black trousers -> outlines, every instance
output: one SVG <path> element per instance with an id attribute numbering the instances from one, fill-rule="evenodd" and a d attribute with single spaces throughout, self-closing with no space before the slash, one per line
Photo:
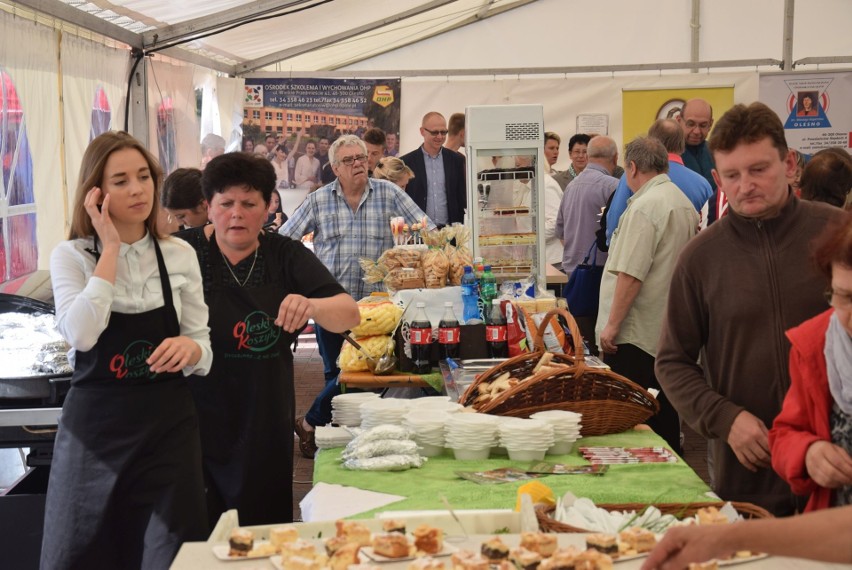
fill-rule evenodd
<path id="1" fill-rule="evenodd" d="M 646 389 L 651 388 L 662 390 L 654 373 L 655 358 L 635 345 L 629 344 L 618 344 L 616 354 L 605 353 L 604 358 L 605 363 L 609 365 L 613 371 L 626 377 Z M 676 453 L 682 454 L 680 439 L 680 420 L 676 411 L 663 392 L 661 390 L 657 397 L 660 407 L 659 413 L 649 419 L 647 423 L 653 430 L 665 440 Z"/>

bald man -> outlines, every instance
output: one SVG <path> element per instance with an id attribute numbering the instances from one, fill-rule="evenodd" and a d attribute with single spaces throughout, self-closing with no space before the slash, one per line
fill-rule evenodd
<path id="1" fill-rule="evenodd" d="M 712 171 L 715 167 L 713 157 L 708 148 L 706 140 L 713 125 L 713 113 L 712 106 L 704 99 L 696 98 L 689 100 L 685 103 L 677 120 L 684 132 L 686 147 L 681 156 L 684 166 L 699 174 L 707 180 L 713 191 L 713 195 L 708 203 L 707 224 L 713 223 L 718 218 L 718 193 L 716 183 L 712 175 Z"/>
<path id="2" fill-rule="evenodd" d="M 401 157 L 405 164 L 413 170 L 414 176 L 406 187 L 406 191 L 420 208 L 439 226 L 455 223 L 463 223 L 466 204 L 466 188 L 465 159 L 461 154 L 443 147 L 448 132 L 446 119 L 438 112 L 429 112 L 422 119 L 420 133 L 424 142 L 419 148 Z"/>

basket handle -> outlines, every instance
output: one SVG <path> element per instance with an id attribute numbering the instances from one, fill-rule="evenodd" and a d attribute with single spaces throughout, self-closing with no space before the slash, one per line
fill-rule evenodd
<path id="1" fill-rule="evenodd" d="M 536 330 L 534 337 L 534 349 L 545 351 L 546 347 L 543 340 L 544 332 L 552 317 L 556 315 L 560 315 L 564 317 L 571 332 L 574 348 L 575 363 L 584 363 L 584 349 L 582 336 L 578 326 L 572 314 L 566 309 L 560 307 L 556 307 L 548 311 Z"/>

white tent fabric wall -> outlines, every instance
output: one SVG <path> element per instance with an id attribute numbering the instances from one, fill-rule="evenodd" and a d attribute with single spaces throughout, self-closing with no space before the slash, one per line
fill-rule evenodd
<path id="1" fill-rule="evenodd" d="M 198 166 L 201 154 L 200 153 L 199 125 L 196 110 L 194 75 L 194 66 L 171 60 L 164 61 L 157 58 L 151 59 L 146 58 L 148 81 L 149 150 L 158 158 L 165 168 L 170 164 L 168 158 L 161 155 L 157 131 L 158 113 L 161 105 L 167 105 L 166 101 L 170 98 L 175 131 L 172 143 L 176 152 L 175 162 L 171 163 L 172 169 L 182 166 Z"/>
<path id="2" fill-rule="evenodd" d="M 232 78 L 217 76 L 211 72 L 202 75 L 200 67 L 196 73 L 196 86 L 203 90 L 200 131 L 200 141 L 209 133 L 220 135 L 226 140 L 226 152 L 241 150 L 241 125 L 243 118 L 243 90 L 245 82 L 244 78 Z"/>
<path id="3" fill-rule="evenodd" d="M 563 139 L 560 158 L 555 168 L 562 170 L 568 167 L 567 139 L 576 132 L 576 118 L 579 113 L 603 113 L 609 115 L 609 135 L 622 145 L 622 92 L 626 89 L 653 89 L 733 86 L 735 102 L 751 102 L 758 98 L 758 72 L 737 73 L 692 74 L 653 76 L 573 77 L 562 79 L 541 79 L 526 77 L 522 79 L 483 80 L 439 79 L 432 80 L 416 79 L 403 79 L 402 94 L 400 149 L 403 154 L 422 144 L 419 128 L 422 117 L 428 111 L 439 111 L 447 117 L 454 112 L 463 112 L 467 105 L 543 104 L 544 109 L 544 125 L 546 130 L 558 133 Z"/>
<path id="4" fill-rule="evenodd" d="M 62 230 L 65 226 L 60 161 L 60 125 L 57 56 L 57 32 L 53 29 L 0 11 L 0 63 L 9 74 L 19 96 L 33 163 L 34 196 L 37 212 L 36 231 L 39 252 L 38 267 L 45 270 L 49 264 L 49 253 L 62 237 Z"/>
<path id="5" fill-rule="evenodd" d="M 64 134 L 67 181 L 67 210 L 65 214 L 65 229 L 69 227 L 82 156 L 89 142 L 93 106 L 98 88 L 103 88 L 108 100 L 111 112 L 109 130 L 124 130 L 125 98 L 130 60 L 129 50 L 115 48 L 68 34 L 63 34 L 61 43 L 62 65 Z"/>

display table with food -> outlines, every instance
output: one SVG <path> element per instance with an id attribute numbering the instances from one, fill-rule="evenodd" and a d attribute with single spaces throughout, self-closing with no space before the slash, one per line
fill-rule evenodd
<path id="1" fill-rule="evenodd" d="M 603 555 L 605 536 L 579 533 L 565 534 L 519 533 L 519 528 L 504 528 L 500 534 L 463 534 L 457 523 L 445 516 L 430 523 L 418 524 L 406 519 L 373 519 L 362 524 L 340 521 L 317 524 L 274 525 L 231 530 L 228 539 L 218 542 L 197 542 L 184 544 L 172 565 L 172 570 L 190 570 L 216 568 L 247 569 L 344 569 L 359 562 L 367 567 L 388 570 L 421 570 L 513 568 L 573 568 L 583 559 L 582 568 L 632 570 L 639 569 L 656 539 L 652 534 L 647 545 L 629 532 L 620 533 L 616 542 L 619 551 Z M 699 568 L 719 568 L 741 563 L 745 569 L 766 570 L 850 568 L 850 565 L 831 564 L 742 552 L 732 559 L 707 563 Z M 478 524 L 471 527 L 484 528 L 488 524 Z M 401 526 L 396 532 L 389 529 Z"/>
<path id="2" fill-rule="evenodd" d="M 382 472 L 345 470 L 341 465 L 339 448 L 318 451 L 314 467 L 314 484 L 322 482 L 399 495 L 406 498 L 380 510 L 404 510 L 433 509 L 439 506 L 441 494 L 457 509 L 482 508 L 510 508 L 515 505 L 517 490 L 526 480 L 496 484 L 478 484 L 457 476 L 458 471 L 482 472 L 507 467 L 526 469 L 531 461 L 511 461 L 505 456 L 493 456 L 487 460 L 457 461 L 448 450 L 442 456 L 428 458 L 422 467 L 405 471 Z M 605 475 L 548 475 L 537 479 L 551 488 L 558 497 L 569 490 L 578 496 L 587 497 L 599 503 L 655 503 L 707 501 L 710 489 L 682 459 L 672 463 L 652 463 L 609 465 Z M 546 462 L 569 465 L 590 465 L 580 454 L 579 447 L 662 448 L 667 444 L 650 430 L 633 430 L 624 433 L 583 438 L 569 455 L 546 456 Z M 356 516 L 361 518 L 374 516 L 375 511 L 368 511 Z"/>

